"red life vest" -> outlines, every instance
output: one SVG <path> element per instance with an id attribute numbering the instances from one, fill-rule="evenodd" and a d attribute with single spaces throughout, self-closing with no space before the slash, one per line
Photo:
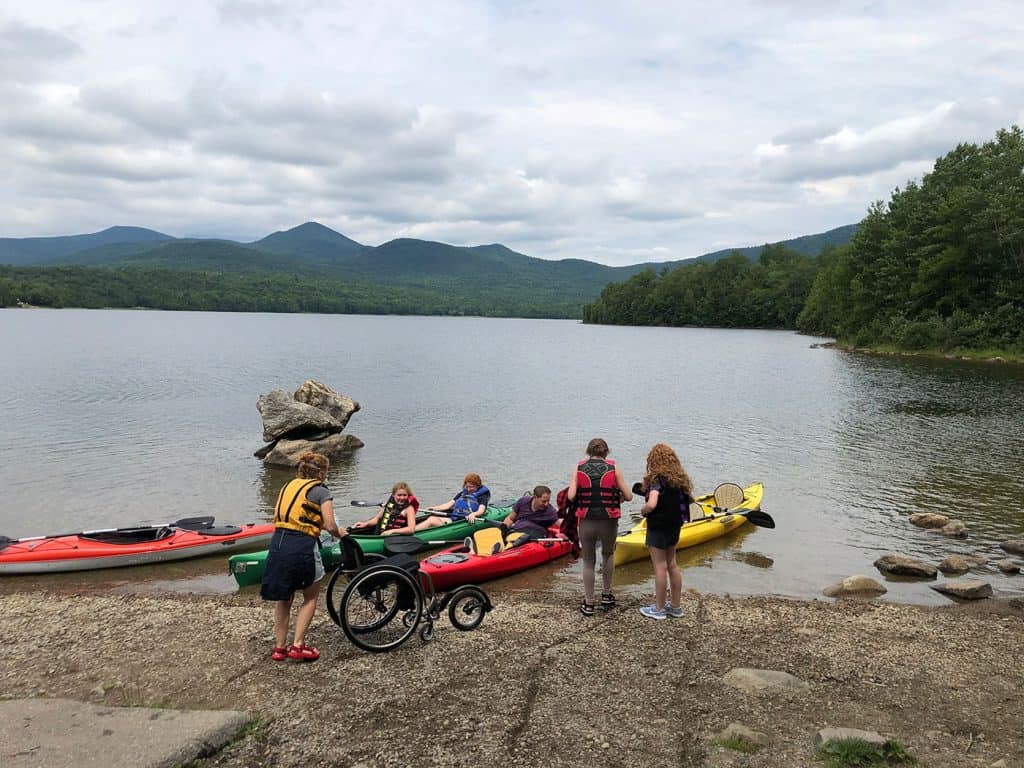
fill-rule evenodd
<path id="1" fill-rule="evenodd" d="M 592 457 L 578 463 L 576 475 L 577 491 L 575 499 L 577 506 L 577 517 L 581 519 L 617 519 L 622 515 L 619 506 L 621 497 L 616 478 L 614 460 Z"/>

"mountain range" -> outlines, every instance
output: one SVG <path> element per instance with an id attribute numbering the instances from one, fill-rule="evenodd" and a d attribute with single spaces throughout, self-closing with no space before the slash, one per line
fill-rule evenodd
<path id="1" fill-rule="evenodd" d="M 526 295 L 541 306 L 550 305 L 552 316 L 578 316 L 583 304 L 594 299 L 609 282 L 620 282 L 649 267 L 659 270 L 676 266 L 684 261 L 633 264 L 616 268 L 581 259 L 547 260 L 524 255 L 499 244 L 466 247 L 409 238 L 395 239 L 378 246 L 367 246 L 314 221 L 247 243 L 218 239 L 177 238 L 146 228 L 116 226 L 91 234 L 33 238 L 0 238 L 0 264 L 21 267 L 59 267 L 70 266 L 166 269 L 201 273 L 294 275 L 299 277 L 364 285 L 370 290 L 404 289 L 432 294 L 492 296 L 496 302 Z M 858 225 L 849 225 L 821 233 L 784 241 L 780 244 L 807 255 L 816 255 L 827 245 L 840 245 L 850 240 Z M 736 252 L 755 260 L 763 245 L 716 251 L 699 256 L 696 260 L 714 262 Z"/>

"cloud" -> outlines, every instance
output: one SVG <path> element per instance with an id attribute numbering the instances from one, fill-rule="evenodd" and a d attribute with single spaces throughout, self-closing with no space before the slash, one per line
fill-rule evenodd
<path id="1" fill-rule="evenodd" d="M 41 27 L 27 24 L 16 20 L 0 22 L 0 76 L 23 82 L 30 82 L 43 79 L 51 65 L 71 59 L 82 54 L 82 49 L 73 39 L 62 33 Z"/>
<path id="2" fill-rule="evenodd" d="M 404 2 L 225 0 L 174 5 L 108 0 L 101 15 L 87 4 L 49 0 L 21 6 L 0 21 L 0 151 L 9 183 L 0 187 L 0 236 L 25 236 L 88 231 L 127 222 L 178 234 L 231 235 L 254 239 L 314 218 L 370 245 L 401 236 L 424 236 L 460 244 L 500 243 L 545 258 L 585 257 L 611 263 L 682 258 L 725 247 L 754 244 L 820 231 L 859 220 L 868 206 L 962 141 L 985 141 L 999 128 L 1024 120 L 1024 31 L 1013 2 L 985 0 L 969 5 L 772 2 L 748 2 L 695 9 L 685 4 L 650 4 L 641 14 L 627 4 L 474 3 L 438 0 L 427 14 L 410 14 Z"/>

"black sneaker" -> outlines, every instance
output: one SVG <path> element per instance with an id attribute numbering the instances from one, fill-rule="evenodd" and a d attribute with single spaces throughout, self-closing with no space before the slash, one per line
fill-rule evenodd
<path id="1" fill-rule="evenodd" d="M 581 602 L 579 610 L 585 616 L 593 616 L 595 612 L 595 607 L 593 603 L 589 603 L 585 601 Z"/>

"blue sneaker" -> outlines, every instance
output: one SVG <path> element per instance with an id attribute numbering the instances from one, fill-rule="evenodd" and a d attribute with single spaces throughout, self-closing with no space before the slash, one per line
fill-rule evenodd
<path id="1" fill-rule="evenodd" d="M 680 618 L 684 616 L 685 612 L 682 607 L 675 608 L 670 605 L 666 605 L 664 610 L 665 614 L 669 617 L 676 618 Z"/>
<path id="2" fill-rule="evenodd" d="M 640 610 L 641 614 L 648 618 L 658 620 L 662 620 L 666 619 L 667 615 L 664 609 L 658 609 L 656 605 L 652 603 L 652 605 L 642 607 Z"/>

